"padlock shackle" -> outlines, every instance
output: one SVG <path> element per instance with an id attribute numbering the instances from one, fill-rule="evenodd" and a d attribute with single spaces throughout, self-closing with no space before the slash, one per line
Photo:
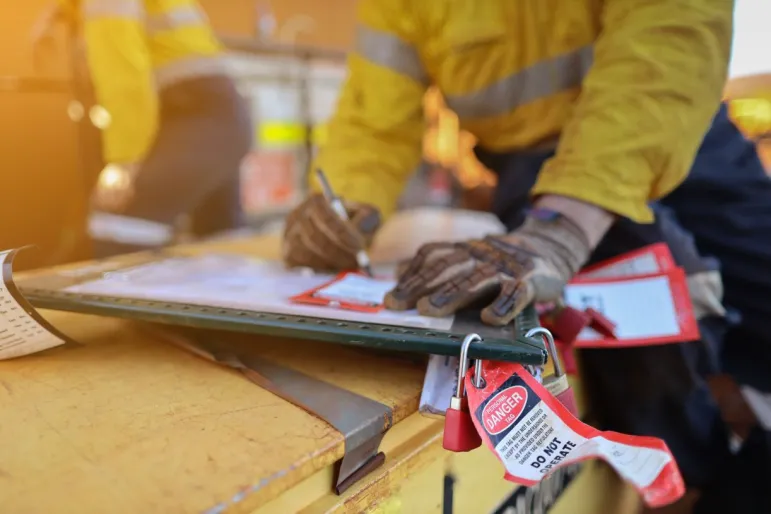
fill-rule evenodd
<path id="1" fill-rule="evenodd" d="M 475 362 L 474 375 L 474 386 L 478 389 L 482 389 L 485 383 L 482 375 L 482 360 L 478 358 Z"/>
<path id="2" fill-rule="evenodd" d="M 544 341 L 547 352 L 553 363 L 555 375 L 559 377 L 564 376 L 564 370 L 560 361 L 556 347 L 556 343 L 552 334 L 549 330 L 543 327 L 535 327 L 526 332 L 525 337 L 531 338 L 537 335 L 540 335 Z"/>
<path id="3" fill-rule="evenodd" d="M 479 342 L 483 339 L 477 334 L 473 333 L 467 335 L 464 339 L 461 345 L 461 350 L 459 360 L 459 372 L 455 397 L 460 398 L 464 396 L 465 392 L 464 380 L 468 370 L 468 354 L 471 343 Z"/>

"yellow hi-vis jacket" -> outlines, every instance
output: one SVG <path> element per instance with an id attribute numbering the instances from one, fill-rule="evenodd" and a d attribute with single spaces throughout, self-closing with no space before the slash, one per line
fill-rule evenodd
<path id="1" fill-rule="evenodd" d="M 158 124 L 158 91 L 181 81 L 198 77 L 225 74 L 225 65 L 220 54 L 221 48 L 201 7 L 193 0 L 61 0 L 65 8 L 82 19 L 88 64 L 98 104 L 105 108 L 112 119 L 103 132 L 104 159 L 111 163 L 132 163 L 142 159 L 152 144 Z"/>
<path id="2" fill-rule="evenodd" d="M 673 190 L 685 177 L 718 106 L 726 79 L 732 36 L 733 0 L 360 0 L 357 48 L 348 58 L 348 77 L 315 164 L 324 170 L 336 192 L 347 199 L 372 203 L 388 215 L 420 158 L 424 127 L 422 99 L 428 85 L 435 85 L 460 121 L 460 127 L 474 134 L 482 147 L 496 152 L 533 149 L 558 140 L 556 154 L 541 171 L 532 194 L 558 194 L 586 201 L 638 222 L 652 222 L 648 202 Z"/>

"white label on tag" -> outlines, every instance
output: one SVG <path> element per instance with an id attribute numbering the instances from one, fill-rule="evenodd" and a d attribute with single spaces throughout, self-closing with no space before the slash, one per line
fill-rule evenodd
<path id="1" fill-rule="evenodd" d="M 662 271 L 659 265 L 658 259 L 654 253 L 645 253 L 636 257 L 612 263 L 595 270 L 580 273 L 581 278 L 612 278 L 639 275 L 654 274 Z"/>
<path id="2" fill-rule="evenodd" d="M 26 312 L 24 308 L 8 289 L 7 285 L 4 280 L 0 288 L 0 360 L 24 356 L 62 345 L 64 341 L 53 334 Z M 4 266 L 10 258 L 11 251 L 0 252 L 0 267 Z"/>
<path id="3" fill-rule="evenodd" d="M 616 324 L 615 332 L 618 339 L 650 339 L 679 335 L 681 330 L 677 311 L 670 286 L 669 278 L 665 275 L 615 282 L 593 283 L 572 283 L 567 286 L 565 292 L 565 301 L 567 305 L 582 310 L 590 307 L 600 312 Z M 579 340 L 594 340 L 603 338 L 600 334 L 588 328 L 579 333 Z"/>
<path id="4" fill-rule="evenodd" d="M 760 425 L 767 431 L 771 431 L 771 394 L 767 393 L 763 393 L 749 386 L 742 386 L 741 388 L 742 394 L 750 407 L 753 411 Z"/>
<path id="5" fill-rule="evenodd" d="M 395 287 L 396 282 L 392 280 L 381 280 L 356 274 L 347 274 L 342 278 L 318 290 L 315 295 L 324 298 L 355 303 L 382 305 L 385 297 L 388 292 Z"/>
<path id="6" fill-rule="evenodd" d="M 430 355 L 424 380 L 419 406 L 419 412 L 423 414 L 444 416 L 446 411 L 449 408 L 451 397 L 456 394 L 459 358 L 441 355 Z"/>
<path id="7" fill-rule="evenodd" d="M 533 407 L 495 447 L 507 470 L 511 475 L 534 481 L 538 481 L 558 466 L 590 457 L 601 457 L 608 461 L 619 474 L 638 488 L 648 487 L 657 477 L 667 463 L 671 461 L 671 456 L 664 451 L 613 442 L 601 436 L 585 438 L 571 428 L 547 405 L 542 401 Z M 501 412 L 509 405 L 513 402 L 506 402 L 500 406 Z M 520 401 L 528 401 L 525 397 Z"/>

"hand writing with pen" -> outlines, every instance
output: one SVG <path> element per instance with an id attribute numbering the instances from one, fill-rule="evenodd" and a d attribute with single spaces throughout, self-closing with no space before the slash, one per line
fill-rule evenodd
<path id="1" fill-rule="evenodd" d="M 380 224 L 380 213 L 370 205 L 346 201 L 342 202 L 347 212 L 347 220 L 340 217 L 322 194 L 312 194 L 287 216 L 283 235 L 282 256 L 284 263 L 291 267 L 306 267 L 319 271 L 332 272 L 358 269 L 360 265 L 357 259 L 357 254 L 369 246 Z"/>
<path id="2" fill-rule="evenodd" d="M 425 316 L 446 316 L 484 301 L 481 320 L 490 325 L 508 325 L 529 303 L 558 301 L 567 283 L 587 260 L 596 241 L 590 241 L 583 230 L 569 218 L 556 212 L 535 209 L 521 227 L 506 235 L 485 237 L 462 242 L 443 242 L 425 244 L 412 259 L 400 266 L 397 285 L 385 298 L 385 308 L 398 311 L 414 309 Z M 348 204 L 350 221 L 346 222 L 336 215 L 321 194 L 310 197 L 290 215 L 286 225 L 284 243 L 284 261 L 290 266 L 307 266 L 315 269 L 338 271 L 357 268 L 356 252 L 368 245 L 379 225 L 379 216 L 374 208 L 359 204 Z"/>

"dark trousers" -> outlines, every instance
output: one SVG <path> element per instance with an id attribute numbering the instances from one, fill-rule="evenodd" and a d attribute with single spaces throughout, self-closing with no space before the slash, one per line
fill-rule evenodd
<path id="1" fill-rule="evenodd" d="M 747 488 L 737 480 L 726 486 L 730 473 L 736 474 L 744 465 L 728 449 L 728 432 L 704 378 L 719 371 L 733 374 L 739 383 L 752 384 L 765 389 L 771 377 L 768 355 L 771 344 L 771 252 L 771 180 L 766 176 L 753 145 L 744 138 L 728 118 L 724 105 L 718 113 L 685 183 L 655 206 L 656 222 L 642 225 L 623 218 L 615 223 L 591 257 L 591 264 L 657 242 L 667 242 L 677 262 L 689 273 L 721 267 L 724 282 L 726 304 L 744 318 L 737 324 L 722 318 L 708 318 L 700 321 L 702 340 L 677 344 L 614 350 L 593 349 L 580 351 L 582 378 L 592 420 L 601 429 L 660 437 L 668 443 L 689 486 L 706 490 L 713 500 L 701 502 L 701 510 L 737 494 L 738 488 Z M 479 160 L 499 175 L 493 203 L 493 210 L 511 231 L 523 222 L 529 195 L 542 165 L 553 153 L 493 154 L 477 148 Z M 768 447 L 762 448 L 761 440 L 759 453 L 767 452 L 756 462 L 769 461 Z M 741 334 L 754 334 L 754 340 L 749 344 Z M 768 493 L 762 488 L 755 495 Z"/>
<path id="2" fill-rule="evenodd" d="M 240 197 L 240 163 L 252 145 L 252 130 L 248 106 L 236 89 L 231 79 L 223 76 L 201 78 L 178 83 L 163 90 L 160 94 L 160 125 L 155 141 L 137 176 L 133 200 L 121 215 L 149 220 L 167 225 L 173 225 L 181 215 L 190 214 L 193 234 L 200 237 L 240 227 L 242 223 L 242 213 Z M 135 245 L 99 242 L 99 257 L 141 249 Z"/>

